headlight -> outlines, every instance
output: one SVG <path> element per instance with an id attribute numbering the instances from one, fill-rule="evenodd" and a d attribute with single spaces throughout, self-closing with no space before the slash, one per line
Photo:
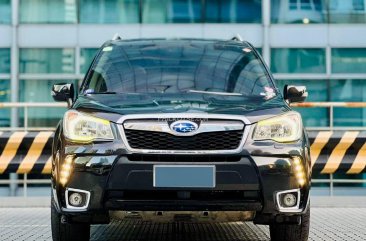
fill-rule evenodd
<path id="1" fill-rule="evenodd" d="M 300 139 L 302 134 L 302 124 L 301 117 L 298 113 L 294 112 L 290 112 L 281 116 L 268 119 L 258 122 L 255 128 L 254 132 L 253 139 L 257 141 L 262 140 L 273 140 L 279 142 L 289 142 L 296 141 Z"/>
<path id="2" fill-rule="evenodd" d="M 85 115 L 73 110 L 65 112 L 63 123 L 64 129 L 64 135 L 69 139 L 73 141 L 80 142 L 90 142 L 97 139 L 100 140 L 113 140 L 114 138 L 111 128 L 110 122 L 106 120 L 86 115 Z"/>

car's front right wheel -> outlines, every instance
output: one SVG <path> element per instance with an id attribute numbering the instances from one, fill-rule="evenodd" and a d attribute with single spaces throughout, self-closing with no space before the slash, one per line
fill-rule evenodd
<path id="1" fill-rule="evenodd" d="M 61 216 L 57 211 L 52 202 L 51 205 L 51 221 L 52 237 L 53 241 L 89 241 L 90 237 L 90 224 L 86 224 L 82 223 L 73 224 L 63 223 L 61 220 Z"/>
<path id="2" fill-rule="evenodd" d="M 301 216 L 301 223 L 300 225 L 288 224 L 271 224 L 270 227 L 270 233 L 271 241 L 307 241 L 308 239 L 310 227 L 310 207 L 309 207 L 306 213 Z"/>

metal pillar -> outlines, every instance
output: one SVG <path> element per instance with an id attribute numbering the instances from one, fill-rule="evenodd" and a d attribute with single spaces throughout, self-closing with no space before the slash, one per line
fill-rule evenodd
<path id="1" fill-rule="evenodd" d="M 263 39 L 262 54 L 265 61 L 270 68 L 270 33 L 269 35 L 270 25 L 271 8 L 271 4 L 270 0 L 263 0 L 262 3 L 262 15 L 263 35 Z"/>
<path id="2" fill-rule="evenodd" d="M 11 102 L 18 102 L 19 98 L 19 81 L 18 77 L 19 63 L 19 59 L 18 36 L 18 18 L 19 0 L 11 0 L 12 18 L 12 33 L 11 56 Z M 17 191 L 18 184 L 16 182 L 18 178 L 18 174 L 12 173 L 9 178 L 11 182 L 10 183 L 9 188 L 10 196 L 15 196 Z M 11 117 L 10 119 L 11 123 L 11 127 L 19 127 L 19 113 L 17 108 L 11 108 Z"/>
<path id="3" fill-rule="evenodd" d="M 330 196 L 333 196 L 334 194 L 334 187 L 333 174 L 330 174 Z"/>

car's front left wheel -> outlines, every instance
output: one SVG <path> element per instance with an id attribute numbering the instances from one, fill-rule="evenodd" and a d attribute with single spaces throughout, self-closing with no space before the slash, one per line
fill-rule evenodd
<path id="1" fill-rule="evenodd" d="M 271 224 L 270 227 L 270 236 L 272 241 L 307 241 L 308 239 L 310 228 L 310 208 L 309 206 L 306 213 L 302 215 L 301 216 L 301 223 L 300 225 L 290 224 Z"/>
<path id="2" fill-rule="evenodd" d="M 90 224 L 86 224 L 82 223 L 73 224 L 63 223 L 61 220 L 61 216 L 57 211 L 53 203 L 51 203 L 51 221 L 52 237 L 53 241 L 89 241 L 90 237 Z"/>

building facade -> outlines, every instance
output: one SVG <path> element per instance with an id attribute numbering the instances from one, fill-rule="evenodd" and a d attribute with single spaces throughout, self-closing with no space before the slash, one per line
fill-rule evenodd
<path id="1" fill-rule="evenodd" d="M 289 84 L 306 85 L 310 95 L 308 101 L 366 101 L 366 0 L 196 0 L 0 0 L 0 102 L 51 102 L 50 89 L 54 83 L 67 82 L 78 83 L 82 78 L 98 47 L 118 32 L 124 39 L 157 37 L 212 38 L 228 39 L 237 34 L 249 41 L 260 51 L 273 72 L 279 87 Z M 366 110 L 361 108 L 334 108 L 334 127 L 366 127 Z M 38 127 L 55 126 L 64 110 L 60 109 L 30 108 L 28 125 Z M 326 127 L 330 125 L 329 108 L 313 108 L 311 109 L 300 109 L 307 127 Z M 22 111 L 10 113 L 10 110 L 0 109 L 0 127 L 22 126 L 24 116 Z"/>

